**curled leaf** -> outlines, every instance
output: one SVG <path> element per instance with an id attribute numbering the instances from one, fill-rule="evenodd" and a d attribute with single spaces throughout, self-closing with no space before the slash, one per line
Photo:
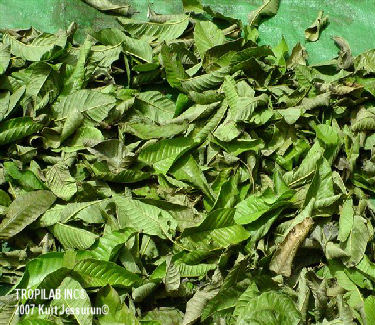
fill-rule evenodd
<path id="1" fill-rule="evenodd" d="M 328 16 L 324 16 L 324 11 L 319 11 L 318 15 L 314 23 L 305 30 L 305 36 L 306 40 L 313 42 L 317 41 L 318 40 L 323 29 L 327 26 L 328 22 Z"/>
<path id="2" fill-rule="evenodd" d="M 313 221 L 311 217 L 308 217 L 294 227 L 288 234 L 284 240 L 274 254 L 270 263 L 270 270 L 278 274 L 288 277 L 292 274 L 292 264 L 297 251 L 299 247 L 305 239 L 311 229 L 313 225 Z"/>
<path id="3" fill-rule="evenodd" d="M 347 69 L 351 67 L 353 63 L 353 59 L 350 47 L 347 41 L 341 37 L 336 35 L 333 39 L 335 43 L 339 48 L 340 50 L 338 60 L 338 64 L 339 68 L 343 69 Z"/>

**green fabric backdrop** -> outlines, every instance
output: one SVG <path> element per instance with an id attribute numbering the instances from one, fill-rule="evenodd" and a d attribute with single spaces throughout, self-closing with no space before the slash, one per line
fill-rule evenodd
<path id="1" fill-rule="evenodd" d="M 371 48 L 375 48 L 375 0 L 281 0 L 279 11 L 277 15 L 263 23 L 260 27 L 260 43 L 276 45 L 284 34 L 290 49 L 298 40 L 307 48 L 309 55 L 309 63 L 315 63 L 331 59 L 338 51 L 330 37 L 337 35 L 344 37 L 351 45 L 353 53 L 357 54 Z M 114 18 L 97 11 L 79 0 L 0 0 L 0 28 L 27 28 L 33 26 L 38 29 L 49 32 L 54 32 L 62 28 L 66 28 L 73 20 L 81 26 L 76 39 L 82 40 L 85 33 L 91 29 L 119 26 Z M 203 4 L 210 5 L 215 9 L 225 14 L 239 18 L 246 22 L 248 13 L 261 4 L 262 0 L 202 0 Z M 314 21 L 319 10 L 323 10 L 330 16 L 330 24 L 323 32 L 319 41 L 314 43 L 304 42 L 304 30 Z M 178 13 L 182 11 L 181 0 L 154 0 L 153 5 L 154 11 L 162 13 Z M 130 0 L 128 1 L 139 13 L 134 17 L 141 20 L 146 18 L 147 7 L 150 2 L 146 0 Z"/>

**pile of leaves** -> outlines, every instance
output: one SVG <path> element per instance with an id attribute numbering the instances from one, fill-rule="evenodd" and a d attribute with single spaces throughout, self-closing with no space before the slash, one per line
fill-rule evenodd
<path id="1" fill-rule="evenodd" d="M 4 32 L 0 45 L 0 241 L 0 324 L 7 324 L 192 324 L 375 324 L 375 265 L 374 261 L 375 165 L 374 153 L 375 139 L 375 49 L 354 58 L 346 41 L 339 37 L 334 39 L 339 49 L 338 58 L 309 67 L 305 49 L 299 43 L 290 51 L 284 39 L 275 47 L 257 45 L 259 19 L 277 12 L 278 1 L 265 1 L 264 5 L 250 14 L 248 24 L 223 15 L 195 1 L 184 1 L 186 14 L 167 16 L 150 11 L 148 23 L 119 17 L 123 29 L 106 29 L 93 33 L 80 45 L 72 41 L 76 25 L 56 34 L 43 33 L 34 29 Z M 73 315 L 43 314 L 16 307 L 34 305 L 58 308 L 97 307 L 108 305 L 109 313 L 105 315 L 77 314 Z M 16 297 L 20 289 L 70 289 L 80 289 L 80 299 Z M 310 27 L 308 37 L 317 40 L 320 28 Z"/>

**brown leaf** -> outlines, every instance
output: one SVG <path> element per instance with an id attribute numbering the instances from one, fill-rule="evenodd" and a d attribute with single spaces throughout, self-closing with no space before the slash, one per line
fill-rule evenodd
<path id="1" fill-rule="evenodd" d="M 293 260 L 299 247 L 306 237 L 310 231 L 313 225 L 313 221 L 311 217 L 308 217 L 294 227 L 288 234 L 284 240 L 280 245 L 273 256 L 270 265 L 270 270 L 287 277 L 291 276 L 291 269 Z"/>
<path id="2" fill-rule="evenodd" d="M 324 15 L 324 11 L 319 11 L 318 15 L 314 23 L 305 30 L 305 37 L 307 41 L 315 42 L 319 39 L 321 32 L 328 23 L 328 16 L 322 16 Z"/>

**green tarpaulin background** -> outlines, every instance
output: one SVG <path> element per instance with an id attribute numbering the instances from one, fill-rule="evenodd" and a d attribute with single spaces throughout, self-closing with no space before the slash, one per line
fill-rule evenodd
<path id="1" fill-rule="evenodd" d="M 336 35 L 344 37 L 351 46 L 354 55 L 371 48 L 375 48 L 375 0 L 281 0 L 280 8 L 276 16 L 264 22 L 260 27 L 260 42 L 264 44 L 277 45 L 283 34 L 290 48 L 299 41 L 307 48 L 309 55 L 309 63 L 315 63 L 328 60 L 336 56 L 337 50 L 331 38 Z M 118 26 L 115 18 L 104 14 L 91 7 L 79 0 L 0 0 L 0 29 L 9 28 L 27 28 L 31 26 L 46 32 L 55 32 L 60 29 L 64 29 L 73 21 L 77 22 L 80 27 L 77 39 L 82 40 L 85 34 L 92 29 L 96 30 L 105 27 Z M 217 10 L 227 15 L 242 19 L 246 24 L 248 13 L 259 6 L 263 2 L 259 0 L 202 0 L 203 5 L 211 5 L 213 9 Z M 319 41 L 314 43 L 304 42 L 304 31 L 315 19 L 319 10 L 324 10 L 330 19 L 330 24 L 323 32 Z M 151 7 L 158 13 L 170 14 L 182 12 L 182 5 L 180 0 L 154 0 Z M 145 21 L 148 5 L 152 2 L 145 0 L 130 0 L 123 3 L 128 3 L 139 12 L 133 18 Z"/>

